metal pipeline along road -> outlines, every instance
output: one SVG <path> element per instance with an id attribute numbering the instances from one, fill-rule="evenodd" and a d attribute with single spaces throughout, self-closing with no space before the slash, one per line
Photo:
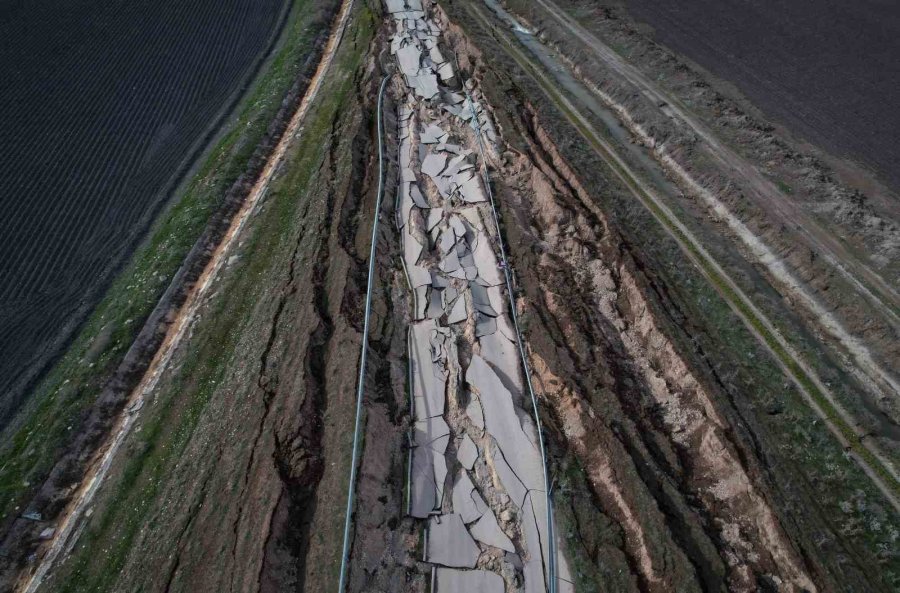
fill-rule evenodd
<path id="1" fill-rule="evenodd" d="M 534 390 L 529 366 L 519 326 L 509 264 L 501 232 L 499 220 L 491 187 L 480 124 L 471 95 L 464 84 L 465 93 L 471 110 L 480 152 L 484 182 L 489 197 L 496 234 L 496 239 L 500 249 L 502 267 L 508 294 L 511 317 L 516 335 L 517 345 L 532 405 L 539 441 L 545 489 L 548 544 L 548 593 L 556 593 L 557 586 L 556 565 L 556 540 L 554 531 L 551 484 L 542 427 L 537 400 Z M 460 72 L 458 65 L 456 70 Z"/>
<path id="2" fill-rule="evenodd" d="M 379 164 L 377 193 L 371 239 L 363 331 L 360 359 L 350 475 L 346 506 L 338 593 L 344 593 L 347 585 L 356 482 L 360 453 L 360 434 L 366 365 L 378 226 L 384 187 L 383 96 L 390 75 L 383 78 L 379 88 L 377 106 L 378 159 Z M 548 593 L 556 593 L 556 540 L 554 530 L 550 479 L 542 428 L 537 400 L 533 387 L 530 370 L 518 321 L 510 269 L 500 229 L 499 216 L 497 212 L 490 184 L 480 127 L 472 98 L 466 89 L 467 99 L 472 110 L 482 163 L 482 173 L 490 200 L 492 215 L 498 242 L 513 324 L 517 339 L 517 345 L 533 409 L 540 446 L 546 497 L 549 549 L 548 584 Z"/>
<path id="3" fill-rule="evenodd" d="M 338 593 L 345 591 L 348 570 L 350 539 L 357 473 L 360 451 L 360 431 L 368 341 L 377 239 L 378 224 L 383 194 L 384 164 L 383 135 L 383 121 L 382 112 L 384 91 L 390 76 L 385 76 L 380 84 L 377 102 L 378 170 L 378 186 L 371 239 L 363 331 L 357 392 L 350 479 L 348 489 Z"/>

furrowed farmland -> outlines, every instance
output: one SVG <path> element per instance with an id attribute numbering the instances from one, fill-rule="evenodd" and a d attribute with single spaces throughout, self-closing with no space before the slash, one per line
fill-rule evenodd
<path id="1" fill-rule="evenodd" d="M 4 181 L 0 194 L 4 215 L 0 221 L 0 389 L 0 427 L 4 426 L 27 397 L 29 388 L 69 339 L 159 213 L 273 45 L 286 16 L 286 0 L 194 0 L 178 2 L 76 0 L 72 2 L 4 2 L 0 7 L 0 173 Z"/>

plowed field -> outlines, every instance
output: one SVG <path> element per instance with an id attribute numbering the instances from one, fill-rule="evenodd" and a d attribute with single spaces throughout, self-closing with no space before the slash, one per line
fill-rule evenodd
<path id="1" fill-rule="evenodd" d="M 655 27 L 655 38 L 733 84 L 757 106 L 795 132 L 839 156 L 847 156 L 874 169 L 895 190 L 900 184 L 900 173 L 896 166 L 900 153 L 892 134 L 900 124 L 897 106 L 900 95 L 900 69 L 896 58 L 900 49 L 900 11 L 896 4 L 869 0 L 851 3 L 833 1 L 784 3 L 761 0 L 725 2 L 707 1 L 672 3 L 649 0 L 629 0 L 624 4 L 634 17 Z"/>
<path id="2" fill-rule="evenodd" d="M 209 133 L 227 112 L 273 42 L 283 19 L 285 0 L 245 0 L 165 2 L 110 0 L 4 2 L 0 7 L 0 173 L 2 180 L 0 230 L 0 385 L 0 428 L 23 400 L 28 385 L 64 343 L 144 233 L 208 139 Z"/>

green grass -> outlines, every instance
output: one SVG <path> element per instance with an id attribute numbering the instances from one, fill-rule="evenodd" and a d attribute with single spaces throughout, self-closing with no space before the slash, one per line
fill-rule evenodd
<path id="1" fill-rule="evenodd" d="M 295 0 L 284 31 L 284 40 L 265 72 L 256 82 L 252 91 L 239 105 L 237 122 L 218 142 L 188 185 L 184 193 L 161 217 L 151 230 L 148 239 L 138 250 L 129 264 L 115 281 L 67 351 L 33 392 L 27 405 L 3 436 L 0 451 L 0 516 L 22 511 L 21 506 L 46 477 L 69 443 L 78 424 L 120 362 L 193 245 L 222 201 L 227 190 L 246 168 L 248 161 L 265 133 L 308 55 L 315 37 L 322 29 L 321 11 L 310 10 L 315 4 L 310 0 Z"/>
<path id="2" fill-rule="evenodd" d="M 107 481 L 111 487 L 81 539 L 56 586 L 63 592 L 113 590 L 142 529 L 149 525 L 153 510 L 194 433 L 207 404 L 236 366 L 242 365 L 239 342 L 252 328 L 254 306 L 265 298 L 270 286 L 259 280 L 288 265 L 278 259 L 297 230 L 297 201 L 308 195 L 324 157 L 321 150 L 322 139 L 330 134 L 332 120 L 344 109 L 353 89 L 352 73 L 358 70 L 374 32 L 374 18 L 364 9 L 359 11 L 344 39 L 357 35 L 351 50 L 343 48 L 336 57 L 329 76 L 306 120 L 303 133 L 288 155 L 281 177 L 273 181 L 265 209 L 255 221 L 242 248 L 242 256 L 222 281 L 226 283 L 195 328 L 181 366 L 171 382 L 160 389 L 155 406 L 142 412 L 141 432 L 130 436 L 129 451 L 121 476 Z"/>
<path id="3" fill-rule="evenodd" d="M 570 456 L 558 460 L 556 477 L 558 481 L 553 500 L 556 523 L 559 535 L 565 543 L 564 550 L 576 591 L 631 591 L 636 589 L 624 555 L 620 551 L 624 546 L 624 536 L 620 526 L 599 511 L 595 505 L 584 470 L 576 457 Z"/>
<path id="4" fill-rule="evenodd" d="M 789 195 L 794 193 L 793 188 L 788 184 L 782 180 L 776 178 L 775 182 L 778 188 L 784 193 Z"/>
<path id="5" fill-rule="evenodd" d="M 841 416 L 829 397 L 820 389 L 806 371 L 744 299 L 733 288 L 726 278 L 720 274 L 716 267 L 681 230 L 671 218 L 649 198 L 643 203 L 654 215 L 675 237 L 684 250 L 688 251 L 694 260 L 699 265 L 707 279 L 719 293 L 749 326 L 754 330 L 791 377 L 815 403 L 820 408 L 827 419 L 843 437 L 852 451 L 861 458 L 870 469 L 879 476 L 886 488 L 896 496 L 900 496 L 900 485 L 883 463 L 863 444 L 854 430 Z"/>

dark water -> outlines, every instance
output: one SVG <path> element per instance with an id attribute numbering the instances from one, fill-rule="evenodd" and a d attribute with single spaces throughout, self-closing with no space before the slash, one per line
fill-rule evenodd
<path id="1" fill-rule="evenodd" d="M 111 270 L 125 261 L 171 192 L 215 120 L 250 76 L 275 35 L 286 0 L 0 0 L 0 427 L 23 394 L 23 382 L 35 367 L 43 365 L 96 302 L 111 278 Z"/>
<path id="2" fill-rule="evenodd" d="M 900 133 L 900 1 L 884 0 L 622 0 L 632 17 L 655 28 L 657 40 L 738 87 L 755 105 L 796 133 L 831 152 L 868 166 L 897 191 L 900 187 L 900 148 L 895 137 Z"/>

